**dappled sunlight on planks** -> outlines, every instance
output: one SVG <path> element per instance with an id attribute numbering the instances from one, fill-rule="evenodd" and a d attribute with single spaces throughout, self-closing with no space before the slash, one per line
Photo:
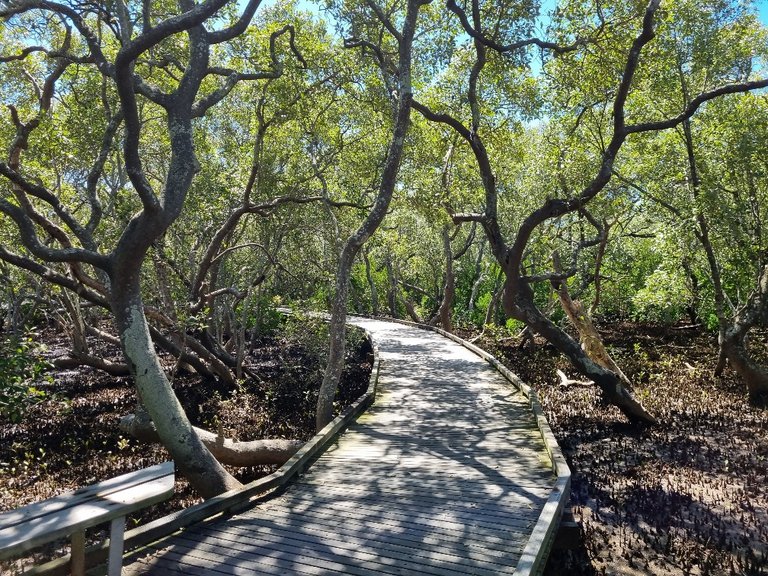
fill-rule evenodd
<path id="1" fill-rule="evenodd" d="M 205 525 L 197 525 L 145 551 L 128 573 L 241 574 L 469 574 L 488 575 L 513 573 L 555 484 L 554 468 L 527 399 L 481 357 L 440 335 L 406 326 L 372 320 L 355 320 L 374 335 L 382 359 L 376 403 L 341 435 L 285 493 L 235 517 Z"/>

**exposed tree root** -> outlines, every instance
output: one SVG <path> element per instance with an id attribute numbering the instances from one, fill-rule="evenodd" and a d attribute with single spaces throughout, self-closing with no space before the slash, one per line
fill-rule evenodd
<path id="1" fill-rule="evenodd" d="M 113 376 L 127 376 L 131 374 L 128 365 L 124 363 L 117 363 L 95 356 L 88 354 L 75 354 L 72 356 L 58 358 L 53 361 L 53 365 L 57 368 L 64 369 L 73 369 L 82 366 L 88 366 L 96 368 L 105 372 Z"/>
<path id="2" fill-rule="evenodd" d="M 252 466 L 266 464 L 281 464 L 288 460 L 305 443 L 298 440 L 276 439 L 267 439 L 242 442 L 238 442 L 199 428 L 192 427 L 200 439 L 220 463 L 240 467 Z M 125 432 L 144 442 L 160 442 L 153 424 L 142 418 L 138 418 L 134 415 L 129 415 L 122 418 L 120 424 L 120 429 Z"/>

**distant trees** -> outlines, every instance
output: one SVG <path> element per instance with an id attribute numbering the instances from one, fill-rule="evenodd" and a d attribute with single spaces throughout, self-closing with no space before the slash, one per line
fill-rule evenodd
<path id="1" fill-rule="evenodd" d="M 554 21 L 555 43 L 522 35 L 528 28 L 515 29 L 511 24 L 533 23 L 530 17 L 510 18 L 510 12 L 488 10 L 480 0 L 471 0 L 464 9 L 451 1 L 448 5 L 473 41 L 474 54 L 461 62 L 466 78 L 466 104 L 457 110 L 455 100 L 426 104 L 418 98 L 413 105 L 427 120 L 451 128 L 473 152 L 485 196 L 477 212 L 453 214 L 455 222 L 470 221 L 482 224 L 492 251 L 505 275 L 504 309 L 508 316 L 520 321 L 555 345 L 580 371 L 600 386 L 604 397 L 631 418 L 655 422 L 613 372 L 603 367 L 537 307 L 532 285 L 538 281 L 564 281 L 569 274 L 526 269 L 534 236 L 547 222 L 557 222 L 561 229 L 581 223 L 573 217 L 583 214 L 588 222 L 597 222 L 587 213 L 588 205 L 606 189 L 620 163 L 619 154 L 628 139 L 689 124 L 691 116 L 706 102 L 722 96 L 767 87 L 768 80 L 750 78 L 750 67 L 738 77 L 709 77 L 691 93 L 688 77 L 697 74 L 695 66 L 680 61 L 677 81 L 687 96 L 667 111 L 648 106 L 638 94 L 654 77 L 655 66 L 668 64 L 652 52 L 656 44 L 663 50 L 677 39 L 675 28 L 659 18 L 660 1 L 650 1 L 642 14 L 626 6 L 603 6 L 589 17 L 592 7 L 574 2 L 558 12 Z M 503 190 L 515 195 L 515 185 L 497 177 L 491 146 L 494 138 L 483 135 L 493 125 L 510 119 L 494 110 L 494 103 L 505 96 L 514 107 L 518 82 L 512 80 L 504 86 L 505 74 L 515 78 L 514 58 L 525 58 L 524 48 L 534 45 L 559 56 L 547 70 L 552 73 L 544 87 L 551 93 L 543 98 L 552 105 L 553 122 L 567 127 L 577 137 L 590 136 L 594 141 L 591 149 L 572 141 L 572 148 L 563 148 L 544 200 L 528 211 L 517 212 L 520 219 L 513 228 L 507 227 L 499 208 Z M 571 179 L 563 167 L 574 156 L 580 159 L 585 172 Z M 673 22 L 686 21 L 686 6 L 671 6 L 667 13 Z M 600 243 L 586 238 L 582 229 L 573 244 L 578 250 Z M 695 42 L 694 24 L 685 41 Z M 729 66 L 742 66 L 729 54 Z M 666 94 L 670 87 L 656 93 Z"/>

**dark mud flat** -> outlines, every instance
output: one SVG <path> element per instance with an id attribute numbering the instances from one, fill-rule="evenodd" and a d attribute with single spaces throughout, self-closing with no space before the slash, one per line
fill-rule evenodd
<path id="1" fill-rule="evenodd" d="M 682 330 L 626 324 L 603 331 L 613 355 L 635 386 L 635 393 L 661 422 L 658 427 L 640 428 L 627 424 L 617 409 L 601 405 L 594 388 L 575 385 L 564 387 L 554 371 L 559 368 L 574 379 L 581 379 L 557 353 L 539 342 L 533 350 L 518 348 L 518 341 L 501 341 L 494 350 L 514 371 L 538 390 L 552 427 L 574 472 L 572 490 L 573 511 L 582 525 L 583 547 L 573 552 L 554 551 L 546 573 L 553 575 L 615 574 L 620 575 L 768 575 L 768 410 L 749 405 L 743 385 L 728 371 L 722 379 L 711 376 L 717 353 L 713 335 Z M 752 345 L 765 348 L 765 335 L 755 335 Z"/>
<path id="2" fill-rule="evenodd" d="M 51 370 L 52 382 L 39 386 L 47 394 L 42 401 L 30 407 L 22 422 L 14 423 L 0 418 L 0 510 L 7 510 L 111 477 L 167 460 L 167 452 L 158 444 L 143 444 L 118 430 L 119 419 L 134 410 L 135 397 L 130 378 L 119 378 L 85 367 L 74 370 Z M 214 430 L 220 425 L 225 435 L 242 441 L 268 437 L 308 439 L 314 434 L 314 410 L 323 370 L 317 342 L 303 343 L 279 335 L 259 339 L 247 359 L 247 365 L 259 378 L 245 379 L 236 389 L 228 390 L 213 382 L 205 382 L 192 375 L 176 375 L 173 382 L 178 396 L 194 425 Z M 345 407 L 366 390 L 372 365 L 372 350 L 367 340 L 358 337 L 349 353 L 337 401 L 338 409 Z M 199 501 L 184 479 L 178 479 L 173 499 L 142 511 L 128 519 L 128 528 L 193 504 Z M 241 482 L 248 482 L 273 472 L 273 465 L 230 469 Z M 68 343 L 52 329 L 41 333 L 50 356 L 64 353 Z M 57 548 L 52 546 L 36 554 L 33 560 L 40 562 L 58 554 Z M 12 572 L 23 560 L 0 564 L 0 573 Z M 120 359 L 117 350 L 101 349 L 102 353 L 114 360 Z"/>

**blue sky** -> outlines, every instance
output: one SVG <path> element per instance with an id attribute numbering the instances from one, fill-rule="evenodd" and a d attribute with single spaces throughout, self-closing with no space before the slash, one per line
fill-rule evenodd
<path id="1" fill-rule="evenodd" d="M 755 0 L 755 4 L 758 9 L 758 16 L 760 20 L 764 25 L 768 26 L 768 0 Z M 302 8 L 317 13 L 318 9 L 317 3 L 310 0 L 299 0 L 298 4 Z M 557 3 L 557 0 L 542 0 L 541 5 L 541 12 L 542 16 L 546 15 L 548 11 L 552 10 Z M 269 4 L 278 3 L 280 0 L 266 0 L 264 4 Z"/>

